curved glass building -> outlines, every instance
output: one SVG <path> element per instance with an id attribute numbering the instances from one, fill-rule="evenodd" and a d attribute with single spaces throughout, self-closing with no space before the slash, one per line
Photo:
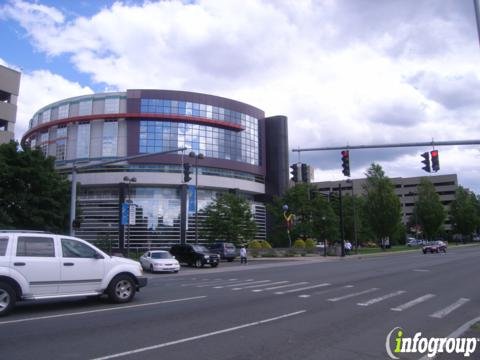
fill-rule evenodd
<path id="1" fill-rule="evenodd" d="M 77 235 L 93 242 L 106 242 L 114 248 L 163 248 L 179 242 L 202 242 L 202 211 L 219 193 L 231 191 L 249 200 L 257 223 L 257 239 L 265 239 L 268 226 L 265 205 L 273 196 L 280 195 L 287 189 L 289 179 L 287 118 L 283 116 L 266 117 L 263 111 L 253 106 L 227 98 L 192 92 L 161 90 L 127 90 L 126 92 L 94 94 L 62 100 L 44 107 L 34 114 L 29 129 L 22 139 L 22 145 L 38 147 L 47 155 L 55 156 L 57 169 L 70 174 L 75 166 L 77 186 L 76 203 Z M 124 202 L 135 204 L 129 220 L 125 220 Z M 192 171 L 191 180 L 184 182 L 184 164 L 189 164 Z M 182 151 L 174 151 L 180 148 L 187 148 Z"/>

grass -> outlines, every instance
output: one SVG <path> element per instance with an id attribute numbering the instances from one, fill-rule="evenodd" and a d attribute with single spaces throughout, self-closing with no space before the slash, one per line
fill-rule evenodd
<path id="1" fill-rule="evenodd" d="M 359 254 L 365 254 L 382 253 L 395 252 L 408 250 L 412 250 L 419 249 L 418 247 L 409 247 L 405 245 L 397 245 L 395 246 L 390 247 L 392 248 L 386 249 L 384 250 L 379 247 L 367 248 L 359 248 L 358 253 Z M 351 254 L 355 254 L 355 250 L 352 250 Z"/>

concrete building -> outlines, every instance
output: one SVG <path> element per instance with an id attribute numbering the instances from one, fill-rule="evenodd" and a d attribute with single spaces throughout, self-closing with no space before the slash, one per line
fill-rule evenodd
<path id="1" fill-rule="evenodd" d="M 14 128 L 16 120 L 17 106 L 17 101 L 19 92 L 20 80 L 20 73 L 12 69 L 0 65 L 0 144 L 6 143 L 14 139 Z"/>
<path id="2" fill-rule="evenodd" d="M 418 187 L 423 177 L 415 177 L 405 178 L 399 177 L 390 179 L 395 187 L 395 192 L 400 199 L 402 208 L 402 221 L 405 226 L 412 215 L 418 193 Z M 440 197 L 442 203 L 448 211 L 450 205 L 455 198 L 455 193 L 458 186 L 457 174 L 448 174 L 446 175 L 432 175 L 427 177 L 434 185 L 437 193 Z M 319 182 L 312 184 L 318 188 L 318 191 L 327 193 L 333 191 L 337 191 L 340 183 L 343 192 L 350 194 L 359 195 L 364 193 L 363 189 L 366 179 L 353 179 L 351 180 L 337 181 Z M 448 217 L 445 223 L 445 230 L 450 230 L 451 226 Z"/>
<path id="3" fill-rule="evenodd" d="M 77 179 L 80 184 L 77 195 L 78 215 L 81 225 L 75 234 L 89 241 L 113 241 L 113 248 L 163 248 L 179 242 L 205 241 L 202 237 L 202 210 L 219 194 L 231 191 L 250 201 L 257 225 L 257 239 L 265 239 L 267 230 L 265 202 L 271 197 L 281 195 L 288 187 L 288 145 L 287 118 L 283 116 L 266 117 L 263 111 L 253 106 L 230 99 L 199 93 L 163 90 L 127 90 L 126 92 L 102 93 L 66 99 L 48 105 L 36 112 L 31 120 L 29 129 L 22 139 L 22 143 L 42 149 L 44 153 L 55 157 L 57 170 L 70 173 L 74 165 L 79 168 Z M 139 155 L 173 150 L 187 147 L 185 152 L 155 155 L 82 170 L 80 166 Z M 130 199 L 137 207 L 134 215 L 135 225 L 126 226 L 121 224 L 122 204 Z M 191 181 L 184 183 L 184 163 L 189 163 L 193 172 Z M 198 187 L 195 187 L 196 172 L 198 170 Z M 191 151 L 195 157 L 188 157 Z"/>

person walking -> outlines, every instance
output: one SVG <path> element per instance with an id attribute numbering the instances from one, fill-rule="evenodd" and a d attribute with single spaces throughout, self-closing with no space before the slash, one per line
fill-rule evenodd
<path id="1" fill-rule="evenodd" d="M 240 256 L 241 264 L 243 264 L 243 263 L 247 264 L 247 251 L 244 245 L 242 245 L 240 249 Z"/>

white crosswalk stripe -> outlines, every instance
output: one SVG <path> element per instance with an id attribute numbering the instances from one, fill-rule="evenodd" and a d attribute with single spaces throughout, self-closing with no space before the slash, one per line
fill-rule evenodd
<path id="1" fill-rule="evenodd" d="M 426 301 L 436 296 L 433 294 L 427 294 L 425 295 L 410 301 L 406 303 L 390 309 L 393 311 L 397 311 L 399 312 L 407 309 Z"/>
<path id="2" fill-rule="evenodd" d="M 471 300 L 467 298 L 460 298 L 459 300 L 445 308 L 438 311 L 430 315 L 430 317 L 440 319 L 446 316 L 452 312 L 465 304 Z"/>
<path id="3" fill-rule="evenodd" d="M 230 283 L 234 281 L 240 281 L 237 279 L 229 279 L 225 280 L 219 280 L 213 281 L 206 283 L 196 284 L 196 287 L 207 287 L 226 283 Z M 249 279 L 247 280 L 243 280 L 246 281 L 253 281 L 253 279 Z"/>
<path id="4" fill-rule="evenodd" d="M 245 286 L 242 287 L 232 288 L 232 290 L 238 290 L 254 288 L 262 287 L 266 286 L 277 285 L 288 283 L 288 281 L 281 281 L 277 282 L 272 282 L 261 284 Z"/>
<path id="5" fill-rule="evenodd" d="M 371 288 L 363 291 L 352 293 L 338 297 L 326 299 L 328 300 L 326 301 L 335 302 L 347 299 L 358 296 L 363 295 L 368 293 L 373 292 L 378 290 L 378 288 Z"/>
<path id="6" fill-rule="evenodd" d="M 309 283 L 307 282 L 298 282 L 300 283 L 295 283 L 284 285 L 277 286 L 273 287 L 271 287 L 264 289 L 257 289 L 251 291 L 253 292 L 260 292 L 270 290 L 276 290 L 282 288 L 291 287 L 299 285 L 304 285 Z"/>
<path id="7" fill-rule="evenodd" d="M 238 286 L 254 284 L 259 283 L 270 282 L 270 280 L 266 280 L 252 281 L 247 280 L 246 282 L 240 283 L 230 284 L 218 286 L 214 286 L 213 288 L 217 289 L 221 289 L 221 288 Z"/>
<path id="8" fill-rule="evenodd" d="M 393 297 L 398 296 L 406 292 L 403 290 L 398 290 L 400 291 L 393 292 L 380 297 L 375 298 L 365 301 L 366 302 L 357 303 L 357 305 L 362 306 L 369 306 L 376 303 L 380 302 Z"/>
<path id="9" fill-rule="evenodd" d="M 323 284 L 319 284 L 311 286 L 294 289 L 293 289 L 277 292 L 274 293 L 280 295 L 283 294 L 297 292 L 301 291 L 308 290 L 316 288 L 329 286 L 332 284 L 328 283 L 321 283 Z"/>

